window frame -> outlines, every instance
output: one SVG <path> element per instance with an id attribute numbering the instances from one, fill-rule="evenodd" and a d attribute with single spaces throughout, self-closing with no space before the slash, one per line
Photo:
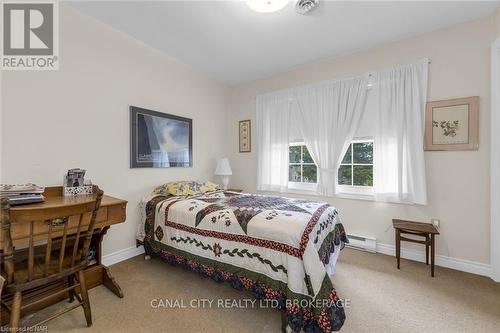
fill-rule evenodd
<path id="1" fill-rule="evenodd" d="M 354 156 L 353 151 L 353 145 L 356 143 L 371 143 L 374 147 L 374 141 L 373 137 L 362 137 L 360 138 L 356 138 L 351 141 L 349 146 L 351 150 L 351 163 L 340 163 L 339 170 L 342 165 L 347 165 L 351 166 L 351 185 L 345 185 L 339 184 L 337 178 L 337 191 L 341 196 L 346 195 L 347 197 L 356 196 L 362 196 L 367 198 L 374 195 L 374 190 L 372 186 L 353 185 L 354 177 L 354 166 L 358 165 L 363 166 L 372 166 L 372 171 L 374 167 L 374 162 L 362 164 L 363 163 L 353 163 Z"/>
<path id="2" fill-rule="evenodd" d="M 374 201 L 374 188 L 369 186 L 343 185 L 339 185 L 337 179 L 337 190 L 336 197 L 348 199 Z M 318 174 L 317 175 L 316 183 L 308 183 L 288 181 L 288 188 L 287 192 L 290 193 L 312 195 L 318 195 L 317 190 L 318 182 L 317 184 Z M 350 144 L 366 142 L 374 142 L 373 137 L 359 137 L 352 140 Z M 289 143 L 289 147 L 296 146 L 306 146 L 304 142 L 300 141 Z M 297 165 L 301 163 L 291 163 L 289 161 L 288 165 Z M 316 163 L 306 163 L 306 165 L 314 164 L 317 167 Z M 373 163 L 371 164 L 359 164 L 362 165 L 374 165 Z M 301 154 L 302 156 L 302 149 Z"/>
<path id="3" fill-rule="evenodd" d="M 290 142 L 289 145 L 288 153 L 290 153 L 290 147 L 294 147 L 299 146 L 301 147 L 301 152 L 300 154 L 301 158 L 301 162 L 297 163 L 288 161 L 288 167 L 296 165 L 294 166 L 300 165 L 301 175 L 301 182 L 292 181 L 288 180 L 288 188 L 294 190 L 302 191 L 315 192 L 317 188 L 318 175 L 317 172 L 317 166 L 315 162 L 306 162 L 304 163 L 302 158 L 303 156 L 303 147 L 307 148 L 305 142 Z M 303 182 L 303 165 L 312 165 L 316 167 L 316 182 L 312 183 L 313 182 Z"/>

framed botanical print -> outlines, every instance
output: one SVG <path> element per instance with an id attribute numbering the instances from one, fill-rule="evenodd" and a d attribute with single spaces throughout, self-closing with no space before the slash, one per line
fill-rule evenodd
<path id="1" fill-rule="evenodd" d="M 479 146 L 479 96 L 464 98 L 430 102 L 427 103 L 426 114 L 425 141 L 425 150 L 431 151 L 438 150 L 477 150 Z"/>
<path id="2" fill-rule="evenodd" d="M 158 168 L 181 167 L 192 167 L 192 119 L 182 117 L 141 108 L 130 105 L 130 168 Z"/>
<path id="3" fill-rule="evenodd" d="M 242 120 L 244 121 L 239 121 L 239 151 L 240 153 L 247 152 L 251 152 L 251 121 L 249 120 Z"/>

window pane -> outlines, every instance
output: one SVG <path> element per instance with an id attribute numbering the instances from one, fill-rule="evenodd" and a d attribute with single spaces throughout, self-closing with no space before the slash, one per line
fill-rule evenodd
<path id="1" fill-rule="evenodd" d="M 316 183 L 317 179 L 317 167 L 314 165 L 304 165 L 303 168 L 303 182 L 308 183 Z"/>
<path id="2" fill-rule="evenodd" d="M 289 162 L 292 163 L 300 163 L 301 155 L 301 147 L 299 146 L 290 146 L 289 149 Z"/>
<path id="3" fill-rule="evenodd" d="M 314 162 L 306 146 L 303 146 L 303 163 L 314 163 Z"/>
<path id="4" fill-rule="evenodd" d="M 366 142 L 364 143 L 354 143 L 353 146 L 353 163 L 368 164 L 372 164 L 373 162 L 373 143 L 371 142 Z"/>
<path id="5" fill-rule="evenodd" d="M 296 182 L 301 182 L 301 169 L 300 165 L 290 165 L 289 168 L 289 181 Z"/>
<path id="6" fill-rule="evenodd" d="M 350 145 L 342 161 L 342 164 L 351 164 L 351 146 L 353 145 Z"/>
<path id="7" fill-rule="evenodd" d="M 349 165 L 341 165 L 339 169 L 338 176 L 338 184 L 341 185 L 352 185 L 352 175 L 351 166 Z"/>
<path id="8" fill-rule="evenodd" d="M 354 175 L 353 176 L 353 181 L 355 186 L 373 186 L 373 166 L 366 166 L 354 165 L 353 168 Z"/>

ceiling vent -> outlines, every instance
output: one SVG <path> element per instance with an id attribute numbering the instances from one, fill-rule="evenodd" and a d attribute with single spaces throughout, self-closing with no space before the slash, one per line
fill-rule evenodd
<path id="1" fill-rule="evenodd" d="M 304 15 L 306 14 L 315 8 L 319 5 L 319 0 L 297 0 L 295 5 L 297 13 Z"/>

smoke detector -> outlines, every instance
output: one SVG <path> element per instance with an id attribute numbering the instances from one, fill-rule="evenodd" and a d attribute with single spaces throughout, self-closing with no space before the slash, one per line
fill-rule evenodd
<path id="1" fill-rule="evenodd" d="M 319 5 L 319 0 L 297 0 L 295 6 L 297 14 L 298 13 L 304 15 L 306 14 L 315 8 Z"/>

